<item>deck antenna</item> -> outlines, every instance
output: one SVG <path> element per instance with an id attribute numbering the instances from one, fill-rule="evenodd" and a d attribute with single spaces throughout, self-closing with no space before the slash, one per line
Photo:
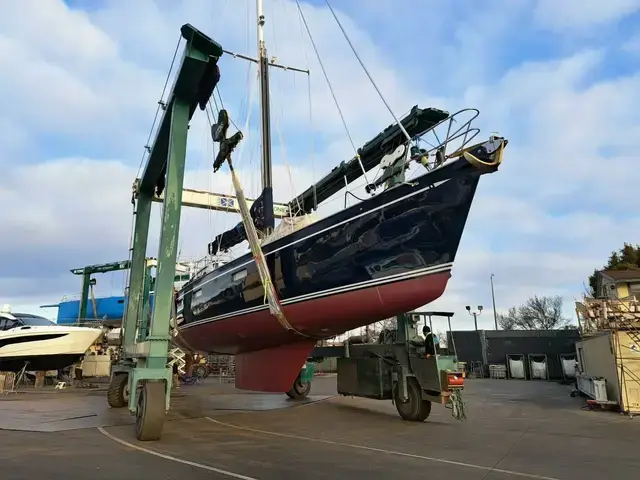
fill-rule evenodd
<path id="1" fill-rule="evenodd" d="M 270 234 L 274 227 L 273 206 L 272 171 L 271 146 L 270 115 L 269 80 L 269 64 L 264 36 L 264 31 L 265 17 L 263 11 L 263 0 L 256 0 L 257 20 L 257 38 L 260 93 L 260 104 L 261 114 L 260 118 L 261 140 L 261 176 L 264 199 L 265 225 L 265 234 Z"/>

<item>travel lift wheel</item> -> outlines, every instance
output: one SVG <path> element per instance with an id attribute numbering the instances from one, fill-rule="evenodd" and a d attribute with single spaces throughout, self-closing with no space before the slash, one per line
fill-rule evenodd
<path id="1" fill-rule="evenodd" d="M 165 382 L 153 381 L 146 381 L 139 393 L 136 411 L 136 435 L 138 440 L 143 441 L 152 441 L 160 439 L 162 432 L 164 420 L 166 414 L 165 391 Z"/>
<path id="2" fill-rule="evenodd" d="M 113 408 L 122 408 L 128 405 L 129 399 L 129 395 L 128 374 L 124 373 L 114 374 L 108 388 L 107 395 L 108 405 Z"/>
<path id="3" fill-rule="evenodd" d="M 299 374 L 292 386 L 290 390 L 285 393 L 290 398 L 296 400 L 301 400 L 305 399 L 308 395 L 311 389 L 311 382 L 302 382 L 300 374 Z"/>
<path id="4" fill-rule="evenodd" d="M 431 409 L 431 401 L 422 399 L 422 392 L 417 380 L 413 377 L 407 378 L 407 401 L 401 400 L 398 385 L 394 389 L 394 401 L 397 410 L 402 419 L 409 421 L 423 422 L 430 415 Z"/>

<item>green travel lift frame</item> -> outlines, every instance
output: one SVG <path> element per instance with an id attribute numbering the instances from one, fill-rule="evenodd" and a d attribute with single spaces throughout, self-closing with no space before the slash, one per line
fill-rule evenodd
<path id="1" fill-rule="evenodd" d="M 135 184 L 135 222 L 127 308 L 123 324 L 123 360 L 112 367 L 108 399 L 112 407 L 123 407 L 126 402 L 130 411 L 136 415 L 136 435 L 139 440 L 158 440 L 161 436 L 164 420 L 170 404 L 172 370 L 166 366 L 170 339 L 170 326 L 174 296 L 173 287 L 175 275 L 189 123 L 198 105 L 205 107 L 217 82 L 217 62 L 223 51 L 221 46 L 191 25 L 182 25 L 181 33 L 186 42 L 176 77 L 167 102 L 163 106 L 163 114 L 141 178 Z M 156 276 L 154 309 L 150 317 L 143 312 L 145 301 L 146 255 L 152 202 L 156 201 L 158 187 L 164 183 L 162 217 Z"/>
<path id="2" fill-rule="evenodd" d="M 123 321 L 122 360 L 112 367 L 111 380 L 107 397 L 109 405 L 115 408 L 128 407 L 136 416 L 136 435 L 139 440 L 158 440 L 161 436 L 164 420 L 170 405 L 172 370 L 167 367 L 174 288 L 181 208 L 185 206 L 217 211 L 238 212 L 239 208 L 233 196 L 183 188 L 189 123 L 197 107 L 205 108 L 219 79 L 217 63 L 224 51 L 219 44 L 189 24 L 181 26 L 181 34 L 186 42 L 171 92 L 166 103 L 162 105 L 163 113 L 153 144 L 147 147 L 149 152 L 142 176 L 134 181 L 135 221 L 126 314 Z M 155 298 L 153 312 L 147 310 L 149 291 L 149 276 L 146 272 L 146 254 L 149 231 L 151 208 L 153 202 L 163 203 L 159 248 L 156 261 Z M 282 218 L 288 215 L 288 205 L 274 204 L 274 218 Z"/>

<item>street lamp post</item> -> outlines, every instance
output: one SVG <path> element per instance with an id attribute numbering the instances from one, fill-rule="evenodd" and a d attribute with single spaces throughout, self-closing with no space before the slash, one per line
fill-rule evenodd
<path id="1" fill-rule="evenodd" d="M 495 300 L 495 296 L 493 280 L 494 274 L 492 273 L 490 277 L 491 287 L 492 298 L 493 312 L 494 318 L 495 330 L 498 330 L 498 324 L 496 308 Z"/>
<path id="2" fill-rule="evenodd" d="M 473 311 L 472 313 L 470 305 L 465 307 L 469 314 L 473 316 L 474 320 L 475 329 L 476 331 L 478 330 L 477 317 L 479 315 L 482 313 L 483 307 L 482 305 L 478 305 L 478 310 L 477 312 Z"/>

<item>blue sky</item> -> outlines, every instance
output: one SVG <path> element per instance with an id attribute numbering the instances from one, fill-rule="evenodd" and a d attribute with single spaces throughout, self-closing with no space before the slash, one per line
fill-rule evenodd
<path id="1" fill-rule="evenodd" d="M 534 294 L 562 294 L 568 316 L 588 274 L 622 243 L 639 241 L 640 213 L 633 205 L 640 131 L 640 34 L 640 2 L 632 0 L 588 1 L 482 1 L 346 0 L 332 3 L 357 49 L 395 112 L 401 114 L 416 104 L 453 111 L 468 106 L 482 111 L 477 123 L 485 137 L 496 130 L 511 140 L 502 170 L 481 183 L 447 291 L 434 307 L 454 310 L 458 327 L 470 326 L 465 304 L 485 304 L 481 325 L 491 325 L 489 274 L 495 273 L 497 309 L 502 311 Z M 79 282 L 67 270 L 88 263 L 126 259 L 131 223 L 130 191 L 182 23 L 193 23 L 233 52 L 255 54 L 254 9 L 253 0 L 134 1 L 26 0 L 4 3 L 0 27 L 0 99 L 5 107 L 0 113 L 0 165 L 5 173 L 0 178 L 0 219 L 7 234 L 0 236 L 0 301 L 37 311 L 37 306 L 79 292 Z M 281 201 L 292 197 L 353 152 L 292 0 L 266 0 L 268 50 L 282 63 L 311 69 L 312 125 L 309 120 L 306 76 L 276 71 L 272 77 L 276 185 Z M 301 3 L 357 147 L 392 122 L 338 29 L 323 0 Z M 231 192 L 228 174 L 211 174 L 211 148 L 203 114 L 194 119 L 190 133 L 186 186 Z M 186 257 L 204 255 L 209 239 L 238 220 L 227 215 L 186 211 L 182 224 L 181 250 Z M 248 98 L 247 63 L 227 57 L 221 60 L 223 98 L 234 119 L 244 122 Z M 257 117 L 254 110 L 240 164 L 246 189 L 254 193 L 258 188 Z M 97 293 L 114 294 L 121 288 L 122 274 L 99 279 Z M 320 213 L 341 208 L 339 198 Z"/>

